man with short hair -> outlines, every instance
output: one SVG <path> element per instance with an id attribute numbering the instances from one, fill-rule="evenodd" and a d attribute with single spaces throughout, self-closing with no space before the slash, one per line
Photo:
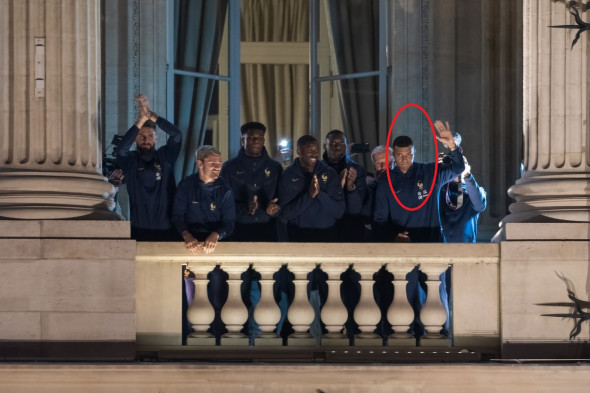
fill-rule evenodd
<path id="1" fill-rule="evenodd" d="M 231 237 L 231 241 L 261 241 L 266 242 L 277 241 L 277 226 L 276 217 L 281 209 L 277 203 L 278 187 L 278 182 L 283 169 L 280 163 L 271 159 L 264 145 L 266 128 L 264 124 L 257 122 L 249 122 L 241 125 L 241 147 L 236 157 L 224 163 L 220 176 L 230 185 L 234 194 L 236 209 L 236 223 L 234 232 Z M 249 311 L 249 317 L 244 330 L 245 334 L 249 335 L 251 340 L 258 334 L 259 329 L 253 317 L 253 313 L 260 296 L 260 274 L 250 268 L 242 274 L 243 283 L 241 287 L 243 300 Z"/>
<path id="2" fill-rule="evenodd" d="M 224 163 L 221 172 L 221 176 L 231 187 L 235 197 L 236 213 L 236 223 L 235 230 L 231 238 L 232 241 L 277 241 L 276 217 L 280 209 L 277 201 L 279 177 L 283 170 L 281 164 L 271 159 L 264 145 L 266 128 L 261 122 L 250 122 L 241 125 L 241 147 L 236 157 Z"/>
<path id="3" fill-rule="evenodd" d="M 395 167 L 389 171 L 392 186 L 401 204 L 408 208 L 414 208 L 420 205 L 428 195 L 431 186 L 434 181 L 433 193 L 422 208 L 412 211 L 403 208 L 393 195 L 386 177 L 382 178 L 377 185 L 375 193 L 374 220 L 381 241 L 410 242 L 441 242 L 442 238 L 438 216 L 438 197 L 441 185 L 446 183 L 461 173 L 465 168 L 461 151 L 456 145 L 448 123 L 444 124 L 440 121 L 435 121 L 435 127 L 438 132 L 437 139 L 450 149 L 449 156 L 451 160 L 450 165 L 446 165 L 435 163 L 414 163 L 414 148 L 412 139 L 407 136 L 398 136 L 394 141 L 393 146 Z M 438 165 L 437 178 L 434 177 L 435 165 Z"/>
<path id="4" fill-rule="evenodd" d="M 171 123 L 151 111 L 147 97 L 143 95 L 139 95 L 134 98 L 139 104 L 139 112 L 138 119 L 122 138 L 118 146 L 116 156 L 117 164 L 122 171 L 129 196 L 131 229 L 131 237 L 139 241 L 158 241 L 177 240 L 178 238 L 172 227 L 170 218 L 176 185 L 173 170 L 175 162 L 180 152 L 182 141 L 182 133 Z M 168 140 L 165 146 L 156 149 L 157 136 L 156 125 L 162 129 L 168 136 Z M 136 151 L 129 151 L 134 141 L 137 147 Z"/>
<path id="5" fill-rule="evenodd" d="M 172 216 L 172 221 L 175 227 L 182 237 L 189 253 L 195 255 L 204 253 L 208 254 L 214 251 L 219 240 L 226 239 L 233 231 L 235 220 L 235 205 L 233 193 L 230 187 L 219 177 L 222 164 L 221 154 L 217 148 L 206 144 L 195 151 L 198 173 L 189 176 L 180 182 L 174 201 Z"/>
<path id="6" fill-rule="evenodd" d="M 343 132 L 339 130 L 332 130 L 326 136 L 324 147 L 323 162 L 334 169 L 339 175 L 343 195 L 345 203 L 345 212 L 341 219 L 338 220 L 336 227 L 336 239 L 340 242 L 360 242 L 364 241 L 363 221 L 361 213 L 366 197 L 366 171 L 364 167 L 349 158 L 347 140 Z"/>
<path id="7" fill-rule="evenodd" d="M 227 183 L 219 177 L 222 165 L 221 153 L 215 146 L 205 145 L 198 148 L 195 153 L 198 173 L 189 176 L 180 182 L 174 201 L 172 216 L 173 224 L 182 237 L 188 252 L 193 255 L 213 253 L 219 240 L 226 239 L 232 233 L 235 221 L 235 206 L 233 192 Z M 227 332 L 221 317 L 221 310 L 227 298 L 227 273 L 223 272 L 218 265 L 214 270 L 208 273 L 207 278 L 209 282 L 207 290 L 208 295 L 215 312 L 215 316 L 208 331 L 212 333 L 218 341 L 223 333 Z"/>
<path id="8" fill-rule="evenodd" d="M 393 169 L 393 149 L 390 147 L 387 148 L 383 145 L 379 145 L 372 150 L 371 155 L 371 159 L 373 164 L 375 168 L 375 180 L 379 179 L 381 175 L 385 175 L 386 171 Z M 386 150 L 390 150 L 389 151 L 388 163 L 386 163 Z"/>
<path id="9" fill-rule="evenodd" d="M 288 231 L 289 241 L 302 242 L 323 242 L 336 240 L 334 228 L 336 221 L 344 214 L 345 206 L 340 179 L 336 171 L 319 159 L 319 143 L 312 135 L 304 135 L 297 140 L 297 153 L 299 157 L 284 171 L 279 184 L 279 203 L 281 207 L 281 215 L 288 223 Z"/>

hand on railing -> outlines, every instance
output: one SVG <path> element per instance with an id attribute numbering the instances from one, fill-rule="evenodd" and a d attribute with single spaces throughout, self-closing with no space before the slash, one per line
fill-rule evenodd
<path id="1" fill-rule="evenodd" d="M 187 231 L 183 231 L 182 235 L 185 242 L 185 245 L 188 252 L 193 255 L 197 255 L 202 253 L 203 249 L 203 244 L 193 237 L 191 233 Z"/>

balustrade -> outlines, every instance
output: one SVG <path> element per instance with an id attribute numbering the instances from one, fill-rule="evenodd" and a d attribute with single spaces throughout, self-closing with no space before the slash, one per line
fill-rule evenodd
<path id="1" fill-rule="evenodd" d="M 321 318 L 326 332 L 321 336 L 321 346 L 349 346 L 349 338 L 344 327 L 348 313 L 342 300 L 340 275 L 349 268 L 349 256 L 340 262 L 333 257 L 318 263 L 291 261 L 287 267 L 294 277 L 292 281 L 294 285 L 293 301 L 286 311 L 294 331 L 288 338 L 287 345 L 312 345 L 320 340 L 312 338 L 313 329 L 309 327 L 315 318 Z M 355 346 L 382 346 L 384 340 L 375 331 L 381 315 L 380 306 L 386 308 L 386 314 L 395 331 L 389 338 L 389 345 L 416 345 L 416 341 L 408 331 L 414 319 L 414 311 L 406 295 L 407 276 L 417 265 L 413 264 L 385 264 L 393 274 L 394 296 L 392 305 L 378 305 L 373 294 L 386 289 L 376 287 L 372 276 L 379 271 L 383 264 L 381 258 L 373 262 L 365 258 L 352 263 L 353 269 L 360 274 L 360 298 L 354 309 L 354 319 L 360 331 L 353 340 Z M 255 338 L 255 345 L 283 345 L 276 328 L 281 316 L 281 312 L 273 294 L 273 286 L 276 280 L 272 277 L 280 270 L 280 262 L 257 261 L 251 265 L 260 275 L 260 299 L 254 310 L 253 316 L 259 327 L 259 333 Z M 241 332 L 249 314 L 239 291 L 243 281 L 240 277 L 248 268 L 249 263 L 241 264 L 233 262 L 219 263 L 219 267 L 228 274 L 227 300 L 221 309 L 221 317 L 228 332 L 221 337 L 221 345 L 245 345 L 248 339 Z M 203 340 L 192 340 L 211 337 L 206 331 L 214 316 L 213 308 L 208 301 L 206 289 L 208 282 L 206 269 L 213 270 L 213 266 L 190 262 L 187 268 L 195 273 L 195 299 L 188 309 L 187 316 L 194 330 L 187 341 L 189 345 L 193 343 L 203 344 Z M 439 275 L 448 268 L 448 264 L 429 264 L 423 269 L 428 278 L 426 282 L 428 296 L 420 314 L 427 333 L 426 337 L 441 338 L 440 333 L 447 315 L 439 294 Z M 308 295 L 307 287 L 310 282 L 311 273 L 316 267 L 326 274 L 327 295 L 319 316 L 315 315 L 312 303 L 318 299 Z M 223 293 L 210 293 L 209 296 L 224 297 Z"/>
<path id="2" fill-rule="evenodd" d="M 451 340 L 440 334 L 448 317 L 439 292 L 441 273 L 451 266 L 453 273 L 452 331 L 448 333 L 453 341 L 482 343 L 497 336 L 498 319 L 497 306 L 476 320 L 470 317 L 474 308 L 497 303 L 499 250 L 495 244 L 312 244 L 288 243 L 221 243 L 213 253 L 206 255 L 189 255 L 181 243 L 138 243 L 137 268 L 142 277 L 161 277 L 158 281 L 142 282 L 138 287 L 138 347 L 143 348 L 182 346 L 183 311 L 193 330 L 188 336 L 183 350 L 225 351 L 240 346 L 254 345 L 256 354 L 262 350 L 274 351 L 286 345 L 290 353 L 309 354 L 312 347 L 319 350 L 352 345 L 363 351 L 363 347 L 453 346 Z M 194 273 L 194 300 L 186 311 L 181 310 L 181 268 L 183 264 Z M 248 312 L 244 281 L 253 274 L 244 274 L 251 267 L 259 279 L 251 284 L 256 288 L 260 287 L 260 297 L 256 305 Z M 250 339 L 244 333 L 249 313 L 258 325 L 258 334 Z M 221 315 L 227 334 L 209 328 L 213 320 L 219 321 Z M 320 288 L 320 302 L 310 303 L 309 288 Z M 323 336 L 311 328 L 318 316 L 325 325 Z M 221 287 L 211 271 L 222 274 L 222 293 L 215 294 L 212 287 Z M 418 286 L 416 269 L 420 270 L 423 282 Z M 319 276 L 325 276 L 325 282 L 309 282 Z M 350 276 L 360 278 L 350 289 Z M 349 295 L 351 290 L 357 291 L 343 301 L 341 294 Z M 281 324 L 286 330 L 281 334 L 276 324 Z M 310 274 L 318 266 L 322 274 Z M 217 346 L 213 337 L 208 330 L 217 335 Z M 423 325 L 427 335 L 421 335 Z M 150 288 L 159 288 L 153 294 Z M 158 295 L 165 293 L 165 300 Z M 351 299 L 359 301 L 351 305 Z"/>

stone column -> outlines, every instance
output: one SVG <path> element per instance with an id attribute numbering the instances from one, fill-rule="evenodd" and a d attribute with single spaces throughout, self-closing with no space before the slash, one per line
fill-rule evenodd
<path id="1" fill-rule="evenodd" d="M 567 25 L 576 23 L 563 2 L 525 0 L 523 33 L 524 93 L 523 99 L 524 119 L 524 174 L 508 191 L 509 195 L 517 201 L 510 206 L 510 213 L 501 223 L 518 222 L 590 222 L 590 155 L 588 113 L 588 72 L 587 68 L 588 50 L 587 32 L 582 33 L 579 41 L 572 47 L 572 42 L 578 30 L 572 29 L 549 28 L 550 25 Z M 590 17 L 590 12 L 579 12 L 584 21 Z"/>
<path id="2" fill-rule="evenodd" d="M 65 219 L 70 218 L 117 219 L 111 194 L 113 188 L 102 175 L 102 149 L 99 137 L 101 86 L 100 9 L 100 0 L 77 1 L 71 0 L 41 1 L 24 0 L 0 3 L 0 131 L 0 218 L 33 219 Z"/>

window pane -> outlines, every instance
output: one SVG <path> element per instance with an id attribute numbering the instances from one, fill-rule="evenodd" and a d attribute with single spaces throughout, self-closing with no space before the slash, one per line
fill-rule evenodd
<path id="1" fill-rule="evenodd" d="M 227 127 L 227 117 L 225 111 L 221 111 L 222 115 L 220 118 L 220 108 L 227 108 L 227 83 L 209 79 L 177 75 L 175 79 L 175 105 L 174 122 L 183 133 L 183 149 L 177 162 L 177 174 L 182 178 L 194 172 L 194 152 L 197 147 L 207 144 L 211 144 L 219 147 L 220 143 L 220 123 L 225 122 L 225 131 Z"/>
<path id="2" fill-rule="evenodd" d="M 210 1 L 198 0 L 175 0 L 175 27 L 174 36 L 175 40 L 174 67 L 179 70 L 214 74 L 218 73 L 218 62 L 228 6 L 228 0 Z"/>
<path id="3" fill-rule="evenodd" d="M 379 69 L 378 59 L 379 51 L 379 0 L 324 0 L 326 18 L 320 17 L 320 24 L 326 25 L 320 27 L 320 42 L 318 46 L 318 56 L 322 56 L 322 52 L 327 50 L 326 45 L 330 43 L 329 49 L 332 60 L 332 66 L 330 72 L 335 75 L 375 71 Z M 320 70 L 320 76 L 326 76 L 330 75 L 327 70 Z"/>
<path id="4" fill-rule="evenodd" d="M 378 83 L 378 77 L 366 77 L 330 82 L 323 82 L 320 89 L 321 93 L 321 127 L 320 133 L 322 140 L 331 129 L 339 129 L 344 132 L 350 145 L 353 143 L 362 144 L 368 143 L 371 150 L 378 145 L 380 131 L 386 133 L 388 130 L 379 130 L 378 122 L 379 116 Z M 354 159 L 370 169 L 370 153 L 360 152 Z"/>
<path id="5" fill-rule="evenodd" d="M 243 64 L 242 69 L 242 104 L 242 122 L 257 121 L 267 125 L 266 142 L 266 148 L 271 156 L 276 158 L 279 142 L 286 138 L 293 145 L 300 136 L 309 133 L 309 70 L 307 65 L 281 65 L 259 64 Z"/>

